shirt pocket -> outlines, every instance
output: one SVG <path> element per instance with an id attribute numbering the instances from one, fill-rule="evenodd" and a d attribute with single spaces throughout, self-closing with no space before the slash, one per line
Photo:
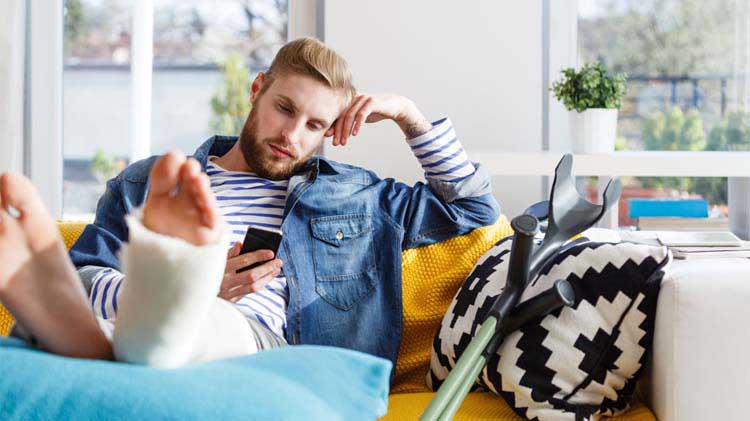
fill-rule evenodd
<path id="1" fill-rule="evenodd" d="M 316 291 L 325 301 L 342 310 L 349 310 L 361 299 L 374 289 L 377 277 L 373 240 L 372 216 L 365 214 L 354 214 L 350 215 L 337 215 L 310 219 L 313 238 L 313 250 L 316 284 Z"/>

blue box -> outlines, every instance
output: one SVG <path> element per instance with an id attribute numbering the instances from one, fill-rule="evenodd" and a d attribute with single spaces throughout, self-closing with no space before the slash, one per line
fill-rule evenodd
<path id="1" fill-rule="evenodd" d="M 641 198 L 628 198 L 629 210 L 628 214 L 630 218 L 649 217 L 680 217 L 703 218 L 708 217 L 708 202 L 704 199 L 663 199 Z"/>

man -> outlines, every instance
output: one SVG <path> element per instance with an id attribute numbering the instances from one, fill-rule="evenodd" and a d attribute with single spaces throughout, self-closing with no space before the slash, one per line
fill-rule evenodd
<path id="1" fill-rule="evenodd" d="M 251 87 L 252 108 L 239 137 L 214 136 L 198 148 L 193 156 L 210 180 L 210 188 L 232 239 L 219 294 L 244 316 L 258 349 L 298 343 L 340 346 L 374 354 L 395 361 L 401 337 L 401 250 L 434 243 L 495 222 L 499 212 L 486 172 L 469 161 L 447 118 L 430 124 L 411 100 L 393 94 L 356 94 L 346 62 L 333 51 L 315 39 L 304 38 L 289 43 L 280 50 L 267 73 L 259 73 Z M 117 320 L 120 295 L 129 279 L 121 271 L 117 253 L 130 234 L 125 218 L 149 197 L 150 173 L 157 156 L 133 164 L 108 183 L 105 195 L 100 199 L 94 224 L 87 226 L 69 254 L 86 286 L 95 314 L 103 320 Z M 427 184 L 405 185 L 390 179 L 381 179 L 369 171 L 314 156 L 326 137 L 332 137 L 332 146 L 343 146 L 360 132 L 363 124 L 392 119 L 399 127 L 424 170 Z M 277 229 L 284 236 L 277 256 L 267 249 L 239 256 L 239 244 L 249 226 Z M 145 227 L 181 222 L 155 220 L 145 213 L 142 222 Z M 237 269 L 263 260 L 268 262 L 248 271 L 236 273 Z"/>

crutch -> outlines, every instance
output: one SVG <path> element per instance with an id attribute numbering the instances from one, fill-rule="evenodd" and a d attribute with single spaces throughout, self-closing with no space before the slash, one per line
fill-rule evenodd
<path id="1" fill-rule="evenodd" d="M 620 179 L 611 179 L 604 192 L 601 205 L 590 203 L 576 191 L 572 171 L 572 155 L 566 153 L 557 165 L 547 213 L 548 225 L 542 243 L 534 247 L 534 237 L 539 230 L 539 220 L 533 215 L 523 214 L 514 218 L 511 223 L 514 234 L 509 263 L 506 286 L 494 303 L 489 313 L 474 337 L 453 368 L 420 418 L 421 421 L 451 420 L 457 411 L 490 357 L 496 353 L 506 335 L 516 330 L 525 323 L 550 312 L 564 305 L 571 306 L 575 299 L 572 287 L 566 280 L 557 280 L 550 289 L 520 304 L 518 302 L 524 290 L 540 271 L 558 252 L 563 244 L 571 238 L 592 226 L 601 219 L 608 208 L 617 203 L 621 192 Z"/>

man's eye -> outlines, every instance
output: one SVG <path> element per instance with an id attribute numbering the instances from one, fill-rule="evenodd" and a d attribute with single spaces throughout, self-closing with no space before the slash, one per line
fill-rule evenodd
<path id="1" fill-rule="evenodd" d="M 308 123 L 307 125 L 309 129 L 314 130 L 316 131 L 321 129 L 319 125 L 315 123 Z"/>
<path id="2" fill-rule="evenodd" d="M 286 114 L 292 113 L 290 112 L 292 111 L 288 108 L 282 105 L 279 105 L 277 106 L 280 111 Z"/>

